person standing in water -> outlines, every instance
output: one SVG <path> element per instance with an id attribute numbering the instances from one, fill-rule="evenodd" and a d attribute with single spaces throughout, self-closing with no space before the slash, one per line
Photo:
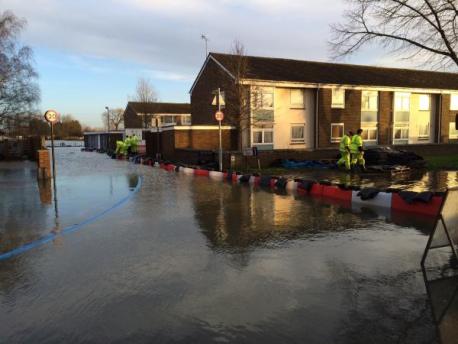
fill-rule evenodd
<path id="1" fill-rule="evenodd" d="M 338 167 L 340 167 L 344 165 L 346 170 L 350 172 L 351 166 L 351 154 L 350 149 L 351 141 L 353 136 L 353 132 L 349 130 L 348 135 L 344 134 L 340 142 L 339 150 L 340 150 L 341 157 L 339 161 L 337 163 Z"/>

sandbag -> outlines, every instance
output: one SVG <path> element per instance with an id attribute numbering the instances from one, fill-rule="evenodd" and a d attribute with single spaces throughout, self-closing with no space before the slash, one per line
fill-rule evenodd
<path id="1" fill-rule="evenodd" d="M 378 189 L 374 188 L 362 188 L 357 194 L 361 199 L 362 200 L 369 200 L 374 198 L 378 195 L 379 191 Z"/>

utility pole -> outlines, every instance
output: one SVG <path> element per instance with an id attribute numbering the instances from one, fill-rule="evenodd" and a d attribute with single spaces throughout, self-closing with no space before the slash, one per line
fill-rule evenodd
<path id="1" fill-rule="evenodd" d="M 208 38 L 205 34 L 201 34 L 201 40 L 202 38 L 205 42 L 205 58 L 207 57 L 208 53 L 208 43 L 209 39 Z"/>

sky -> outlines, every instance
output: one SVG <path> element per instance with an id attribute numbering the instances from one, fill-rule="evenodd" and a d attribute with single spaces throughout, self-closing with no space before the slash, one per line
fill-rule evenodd
<path id="1" fill-rule="evenodd" d="M 242 42 L 248 55 L 267 56 L 323 61 L 330 61 L 329 41 L 331 37 L 330 24 L 339 22 L 347 5 L 344 0 L 130 0 L 0 0 L 0 11 L 11 10 L 18 16 L 27 20 L 27 26 L 21 36 L 22 42 L 32 47 L 42 95 L 40 107 L 42 111 L 52 108 L 63 114 L 71 114 L 84 124 L 94 127 L 102 127 L 101 114 L 107 105 L 111 108 L 125 107 L 128 100 L 134 95 L 137 81 L 140 77 L 149 79 L 154 86 L 161 101 L 176 102 L 189 102 L 189 90 L 205 59 L 205 45 L 200 34 L 205 34 L 209 39 L 209 51 L 229 52 L 235 39 Z M 397 66 L 397 62 L 388 58 L 377 50 L 368 48 L 347 60 L 339 61 L 384 66 Z"/>

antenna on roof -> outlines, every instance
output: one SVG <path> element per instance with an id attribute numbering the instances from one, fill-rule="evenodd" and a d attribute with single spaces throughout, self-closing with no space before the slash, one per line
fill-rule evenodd
<path id="1" fill-rule="evenodd" d="M 208 53 L 208 43 L 209 39 L 205 34 L 201 34 L 201 39 L 205 41 L 205 58 L 207 57 Z"/>

